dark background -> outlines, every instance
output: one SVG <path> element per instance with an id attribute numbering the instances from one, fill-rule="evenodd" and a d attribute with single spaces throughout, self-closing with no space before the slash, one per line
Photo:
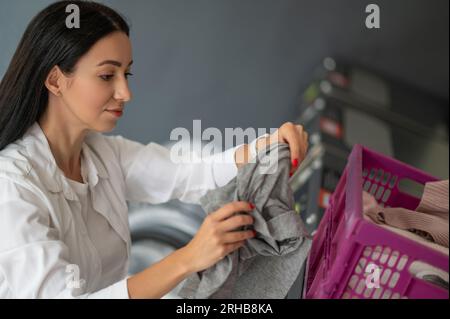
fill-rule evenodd
<path id="1" fill-rule="evenodd" d="M 444 107 L 448 107 L 449 67 L 449 0 L 404 0 L 374 1 L 350 0 L 244 0 L 111 0 L 102 1 L 121 12 L 132 25 L 132 41 L 135 61 L 131 86 L 134 96 L 117 128 L 114 132 L 145 143 L 152 141 L 163 143 L 169 139 L 170 131 L 176 127 L 192 128 L 192 119 L 202 119 L 202 128 L 213 126 L 222 130 L 226 127 L 263 128 L 277 127 L 285 121 L 293 120 L 299 115 L 295 100 L 310 82 L 314 69 L 326 55 L 341 57 L 374 70 L 387 77 L 402 81 L 441 99 Z M 0 77 L 4 74 L 21 36 L 31 18 L 52 1 L 40 0 L 0 0 Z M 381 29 L 366 29 L 365 24 L 365 6 L 371 3 L 379 4 L 381 11 Z"/>

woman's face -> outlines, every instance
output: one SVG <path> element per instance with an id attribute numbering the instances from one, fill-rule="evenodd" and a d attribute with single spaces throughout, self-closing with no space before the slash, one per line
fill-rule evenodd
<path id="1" fill-rule="evenodd" d="M 94 130 L 100 132 L 106 132 L 112 130 L 123 113 L 125 103 L 131 99 L 131 93 L 129 89 L 127 78 L 129 74 L 132 61 L 132 53 L 130 40 L 124 32 L 115 32 L 98 41 L 78 62 L 73 73 L 63 77 L 64 84 L 60 86 L 60 96 L 63 101 L 63 106 L 73 121 L 85 129 Z"/>

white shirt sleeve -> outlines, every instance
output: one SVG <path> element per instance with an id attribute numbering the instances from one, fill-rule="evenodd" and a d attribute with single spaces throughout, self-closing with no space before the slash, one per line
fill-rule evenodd
<path id="1" fill-rule="evenodd" d="M 123 280 L 92 294 L 85 293 L 82 286 L 73 288 L 66 284 L 67 278 L 71 274 L 65 271 L 70 264 L 68 247 L 59 238 L 59 232 L 50 223 L 50 215 L 43 201 L 31 190 L 8 179 L 0 178 L 0 293 L 0 297 L 11 298 L 128 298 L 127 281 Z"/>
<path id="2" fill-rule="evenodd" d="M 162 203 L 175 198 L 188 203 L 196 203 L 208 190 L 223 186 L 236 176 L 238 170 L 234 158 L 235 150 L 242 145 L 231 148 L 224 152 L 210 156 L 198 162 L 176 162 L 171 160 L 170 150 L 156 143 L 145 145 L 124 138 L 120 136 L 107 136 L 107 140 L 118 156 L 125 178 L 127 200 L 154 203 Z"/>

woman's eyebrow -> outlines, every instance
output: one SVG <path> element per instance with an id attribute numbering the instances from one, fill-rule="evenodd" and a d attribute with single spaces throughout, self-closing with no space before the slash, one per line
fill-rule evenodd
<path id="1" fill-rule="evenodd" d="M 122 66 L 122 63 L 118 61 L 112 60 L 106 60 L 102 62 L 97 65 L 98 66 L 102 66 L 106 64 L 110 64 L 115 66 L 120 67 Z M 130 66 L 133 64 L 133 61 L 132 61 L 127 65 Z"/>

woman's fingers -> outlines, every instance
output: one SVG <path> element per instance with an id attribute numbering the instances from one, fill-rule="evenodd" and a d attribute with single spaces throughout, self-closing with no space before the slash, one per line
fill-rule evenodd
<path id="1" fill-rule="evenodd" d="M 222 237 L 222 243 L 227 244 L 235 243 L 237 242 L 244 241 L 255 236 L 255 231 L 251 230 L 246 230 L 248 231 L 234 231 L 225 233 Z"/>
<path id="2" fill-rule="evenodd" d="M 289 147 L 291 156 L 291 168 L 290 173 L 292 174 L 294 168 L 298 165 L 299 161 L 300 153 L 300 140 L 294 125 L 292 123 L 289 123 L 285 124 L 286 129 L 283 130 L 282 141 L 288 143 Z"/>
<path id="3" fill-rule="evenodd" d="M 239 214 L 241 215 L 236 215 L 229 218 L 221 222 L 221 224 L 219 227 L 220 230 L 224 232 L 235 230 L 240 227 L 253 224 L 254 220 L 252 216 L 243 214 Z"/>
<path id="4" fill-rule="evenodd" d="M 241 241 L 224 245 L 220 259 L 222 259 L 237 249 L 238 249 L 244 245 L 245 244 L 245 240 Z"/>
<path id="5" fill-rule="evenodd" d="M 304 159 L 306 155 L 308 147 L 308 134 L 301 125 L 295 125 L 294 133 L 295 137 L 291 137 L 291 141 L 289 141 L 290 151 L 291 151 L 292 165 L 290 173 L 291 175 L 298 169 L 299 165 Z"/>
<path id="6" fill-rule="evenodd" d="M 229 244 L 227 246 L 228 253 L 229 253 L 241 247 L 245 244 L 245 240 L 243 240 L 241 241 L 235 243 Z"/>
<path id="7" fill-rule="evenodd" d="M 303 127 L 299 125 L 295 125 L 289 122 L 283 125 L 283 131 L 282 140 L 289 144 L 290 151 L 291 155 L 291 167 L 290 174 L 292 175 L 293 173 L 298 167 L 304 156 L 304 144 L 303 131 Z"/>
<path id="8" fill-rule="evenodd" d="M 254 208 L 253 204 L 243 201 L 236 201 L 227 204 L 222 207 L 215 212 L 210 215 L 214 220 L 219 221 L 226 219 L 238 212 L 249 212 L 253 210 Z"/>

